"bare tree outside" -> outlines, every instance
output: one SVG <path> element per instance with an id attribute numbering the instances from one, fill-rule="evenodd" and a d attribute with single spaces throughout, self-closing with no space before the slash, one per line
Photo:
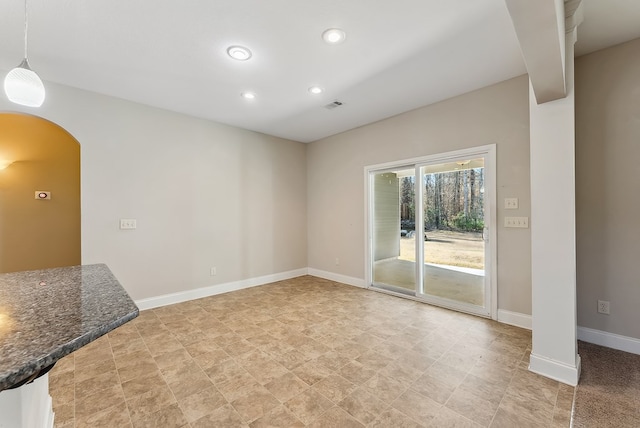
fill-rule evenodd
<path id="1" fill-rule="evenodd" d="M 484 224 L 483 217 L 484 201 L 482 189 L 483 183 L 483 168 L 477 168 L 466 170 L 424 175 L 426 201 L 425 220 L 425 229 L 430 230 L 445 230 L 465 232 L 470 231 L 482 231 Z"/>
<path id="2" fill-rule="evenodd" d="M 484 269 L 484 249 L 482 232 L 484 228 L 484 168 L 480 167 L 437 173 L 424 174 L 421 179 L 424 192 L 424 210 L 425 262 L 477 269 Z M 416 179 L 413 175 L 400 178 L 400 225 L 402 238 L 400 258 L 415 261 L 415 237 L 420 236 L 420 227 L 415 224 L 416 215 L 415 192 Z"/>
<path id="3" fill-rule="evenodd" d="M 431 174 L 426 174 L 422 177 L 425 188 L 425 204 L 424 227 L 425 231 L 442 230 L 464 232 L 472 231 L 482 232 L 484 225 L 484 199 L 483 195 L 484 177 L 484 168 L 474 168 L 465 170 Z M 415 230 L 415 176 L 401 178 L 401 228 L 408 231 Z"/>

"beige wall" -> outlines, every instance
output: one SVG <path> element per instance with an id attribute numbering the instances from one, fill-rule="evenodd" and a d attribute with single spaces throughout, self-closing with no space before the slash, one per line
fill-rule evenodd
<path id="1" fill-rule="evenodd" d="M 640 282 L 637 270 L 640 252 L 640 38 L 636 40 L 581 57 L 576 60 L 576 189 L 577 231 L 577 283 L 578 325 L 640 339 Z M 611 315 L 597 314 L 597 299 L 610 301 Z"/>
<path id="2" fill-rule="evenodd" d="M 521 207 L 508 215 L 530 216 L 528 77 L 523 76 L 510 80 L 344 133 L 339 134 L 310 144 L 307 153 L 308 177 L 308 263 L 311 268 L 359 279 L 364 279 L 365 260 L 364 211 L 364 166 L 495 143 L 497 147 L 498 255 L 498 275 L 499 309 L 527 314 L 531 314 L 530 229 L 504 229 L 501 225 L 505 214 L 502 208 L 504 197 L 519 197 Z M 340 266 L 335 265 L 335 258 L 340 258 Z"/>
<path id="3" fill-rule="evenodd" d="M 10 272 L 80 264 L 80 147 L 75 139 L 55 124 L 33 116 L 6 113 L 0 115 L 0 158 L 14 162 L 5 169 L 0 171 L 0 272 Z M 35 200 L 35 190 L 52 191 L 52 200 Z"/>
<path id="4" fill-rule="evenodd" d="M 274 275 L 305 268 L 307 264 L 306 253 L 306 145 L 89 92 L 46 82 L 47 98 L 37 114 L 65 128 L 81 144 L 82 220 L 82 264 L 106 263 L 135 300 L 261 277 L 269 278 Z M 137 230 L 119 230 L 119 218 L 137 218 Z M 13 111 L 21 109 L 0 96 L 0 111 Z M 217 276 L 210 276 L 210 267 L 217 267 Z"/>

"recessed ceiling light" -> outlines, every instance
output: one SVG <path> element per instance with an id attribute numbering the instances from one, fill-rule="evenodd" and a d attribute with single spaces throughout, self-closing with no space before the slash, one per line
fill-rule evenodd
<path id="1" fill-rule="evenodd" d="M 230 46 L 227 50 L 228 55 L 232 58 L 241 61 L 245 61 L 251 58 L 252 54 L 248 48 L 241 46 Z"/>
<path id="2" fill-rule="evenodd" d="M 342 43 L 346 39 L 346 34 L 343 30 L 335 28 L 325 30 L 322 34 L 322 37 L 325 42 L 333 45 Z"/>
<path id="3" fill-rule="evenodd" d="M 307 90 L 311 93 L 315 95 L 322 94 L 320 93 L 324 92 L 324 89 L 319 86 L 312 86 Z"/>
<path id="4" fill-rule="evenodd" d="M 252 100 L 256 98 L 256 94 L 252 92 L 242 92 L 241 95 L 244 98 L 250 100 Z"/>

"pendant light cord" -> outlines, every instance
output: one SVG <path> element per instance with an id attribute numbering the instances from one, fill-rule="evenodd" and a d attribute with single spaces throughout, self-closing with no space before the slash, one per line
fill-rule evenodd
<path id="1" fill-rule="evenodd" d="M 24 3 L 24 58 L 27 59 L 27 53 L 28 39 L 27 35 L 28 29 L 27 0 L 25 0 Z"/>

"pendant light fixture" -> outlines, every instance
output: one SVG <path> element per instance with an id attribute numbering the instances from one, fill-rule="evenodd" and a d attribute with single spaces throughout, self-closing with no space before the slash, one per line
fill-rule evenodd
<path id="1" fill-rule="evenodd" d="M 39 107 L 43 104 L 45 97 L 45 89 L 42 81 L 36 73 L 30 69 L 27 57 L 27 43 L 28 27 L 27 0 L 24 1 L 24 59 L 18 66 L 10 71 L 5 78 L 4 83 L 4 90 L 9 100 L 18 104 L 30 107 Z"/>

